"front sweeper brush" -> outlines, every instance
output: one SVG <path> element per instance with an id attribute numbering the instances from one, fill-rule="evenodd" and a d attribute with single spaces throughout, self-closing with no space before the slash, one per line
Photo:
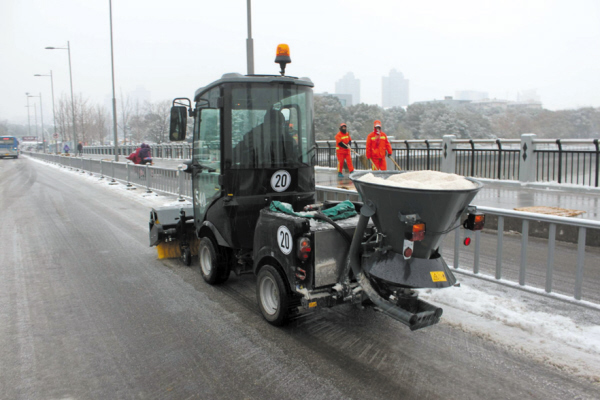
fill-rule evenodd
<path id="1" fill-rule="evenodd" d="M 167 207 L 152 209 L 150 213 L 149 230 L 150 246 L 157 246 L 158 259 L 173 258 L 181 258 L 185 265 L 191 265 L 191 257 L 197 255 L 198 244 L 198 240 L 194 231 L 193 214 L 193 209 L 191 205 L 183 205 L 180 207 Z"/>

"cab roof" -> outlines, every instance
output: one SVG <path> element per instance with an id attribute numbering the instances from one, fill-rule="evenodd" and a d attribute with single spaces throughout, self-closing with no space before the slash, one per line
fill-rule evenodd
<path id="1" fill-rule="evenodd" d="M 237 73 L 226 73 L 219 79 L 207 85 L 196 90 L 194 97 L 195 99 L 201 94 L 219 85 L 229 83 L 283 83 L 314 87 L 313 82 L 307 77 L 300 78 L 288 76 L 272 75 L 244 75 Z"/>

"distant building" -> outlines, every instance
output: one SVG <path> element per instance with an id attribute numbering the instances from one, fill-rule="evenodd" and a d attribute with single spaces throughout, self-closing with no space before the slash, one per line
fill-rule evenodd
<path id="1" fill-rule="evenodd" d="M 456 91 L 454 96 L 456 100 L 464 100 L 477 101 L 482 100 L 489 99 L 489 95 L 488 92 L 484 92 L 467 90 L 464 90 L 460 91 Z"/>
<path id="2" fill-rule="evenodd" d="M 467 104 L 472 102 L 469 100 L 459 100 L 455 99 L 451 96 L 445 96 L 443 100 L 439 100 L 433 99 L 435 100 L 421 101 L 415 102 L 412 104 L 432 104 L 441 103 L 450 106 L 457 106 Z"/>
<path id="3" fill-rule="evenodd" d="M 542 109 L 542 103 L 538 101 L 511 101 L 499 99 L 484 99 L 486 100 L 474 101 L 470 104 L 475 107 L 479 109 L 500 109 L 504 110 L 511 109 Z"/>
<path id="4" fill-rule="evenodd" d="M 382 77 L 382 105 L 384 108 L 397 107 L 404 107 L 409 105 L 409 80 L 404 78 L 402 73 L 392 69 L 388 77 Z"/>
<path id="5" fill-rule="evenodd" d="M 541 102 L 537 101 L 518 101 L 516 102 L 508 102 L 507 107 L 513 109 L 525 109 L 523 108 L 532 109 L 542 109 L 543 107 Z"/>
<path id="6" fill-rule="evenodd" d="M 517 102 L 534 103 L 541 103 L 541 99 L 539 95 L 537 94 L 537 90 L 535 89 L 529 89 L 531 90 L 526 90 L 522 91 L 517 94 Z"/>
<path id="7" fill-rule="evenodd" d="M 344 99 L 346 99 L 346 104 L 343 106 L 348 106 L 360 103 L 360 80 L 355 78 L 353 72 L 348 72 L 344 77 L 337 81 L 335 85 L 335 90 L 336 96 L 340 95 L 344 95 Z M 345 96 L 350 95 L 349 99 Z"/>
<path id="8" fill-rule="evenodd" d="M 147 90 L 143 87 L 142 86 L 138 86 L 134 91 L 130 92 L 130 96 L 132 104 L 138 103 L 142 105 L 146 102 L 150 102 L 151 100 L 151 92 Z"/>

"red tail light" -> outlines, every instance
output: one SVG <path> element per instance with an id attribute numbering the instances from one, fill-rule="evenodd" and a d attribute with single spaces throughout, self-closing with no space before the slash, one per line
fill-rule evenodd
<path id="1" fill-rule="evenodd" d="M 411 230 L 407 232 L 406 237 L 407 240 L 412 241 L 420 241 L 424 239 L 425 233 L 425 223 L 419 222 L 414 224 L 410 228 Z"/>
<path id="2" fill-rule="evenodd" d="M 304 237 L 300 237 L 298 240 L 297 251 L 297 256 L 301 261 L 305 261 L 309 259 L 311 251 L 311 242 L 309 238 Z"/>

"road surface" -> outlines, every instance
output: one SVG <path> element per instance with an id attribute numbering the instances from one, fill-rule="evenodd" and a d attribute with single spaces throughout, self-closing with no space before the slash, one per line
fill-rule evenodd
<path id="1" fill-rule="evenodd" d="M 377 313 L 344 306 L 308 316 L 284 328 L 271 327 L 262 319 L 255 300 L 255 280 L 253 276 L 232 277 L 224 286 L 210 287 L 201 279 L 197 266 L 186 268 L 177 260 L 158 261 L 155 250 L 148 247 L 148 206 L 141 201 L 89 183 L 72 172 L 46 166 L 31 159 L 0 160 L 0 204 L 2 227 L 0 234 L 0 389 L 2 399 L 426 399 L 598 399 L 599 385 L 576 377 L 548 364 L 544 364 L 444 322 L 413 333 L 399 323 Z"/>

